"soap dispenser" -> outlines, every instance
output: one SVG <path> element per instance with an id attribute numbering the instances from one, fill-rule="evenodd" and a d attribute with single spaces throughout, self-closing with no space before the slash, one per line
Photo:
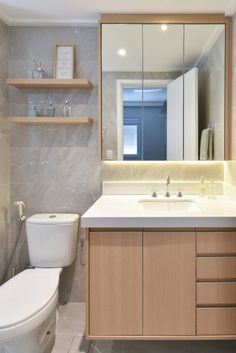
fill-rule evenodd
<path id="1" fill-rule="evenodd" d="M 202 175 L 200 179 L 199 192 L 199 196 L 204 197 L 206 193 L 206 189 L 205 185 L 204 178 Z"/>
<path id="2" fill-rule="evenodd" d="M 216 190 L 216 186 L 212 178 L 211 181 L 208 187 L 208 198 L 212 198 L 212 199 L 216 198 L 216 194 L 217 194 Z"/>

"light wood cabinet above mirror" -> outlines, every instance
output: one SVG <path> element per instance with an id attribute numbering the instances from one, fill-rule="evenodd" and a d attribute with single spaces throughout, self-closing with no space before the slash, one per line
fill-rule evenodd
<path id="1" fill-rule="evenodd" d="M 231 88 L 232 82 L 231 62 L 232 58 L 231 37 L 231 18 L 220 15 L 184 15 L 180 16 L 148 15 L 103 15 L 100 24 L 100 94 L 101 153 L 102 160 L 125 160 L 129 161 L 156 160 L 172 161 L 223 160 L 230 159 Z"/>

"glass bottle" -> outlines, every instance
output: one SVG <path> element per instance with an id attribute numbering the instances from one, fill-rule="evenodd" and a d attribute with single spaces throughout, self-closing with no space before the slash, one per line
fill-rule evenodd
<path id="1" fill-rule="evenodd" d="M 40 101 L 38 108 L 38 110 L 39 116 L 44 117 L 47 115 L 46 110 L 46 105 L 47 101 L 41 100 L 43 101 Z"/>
<path id="2" fill-rule="evenodd" d="M 47 116 L 50 117 L 55 117 L 55 107 L 52 102 L 53 101 L 50 101 L 48 106 L 47 109 Z"/>
<path id="3" fill-rule="evenodd" d="M 204 197 L 206 192 L 206 186 L 205 188 L 204 178 L 202 175 L 200 179 L 199 192 L 199 196 Z"/>
<path id="4" fill-rule="evenodd" d="M 28 116 L 31 117 L 38 117 L 39 114 L 38 113 L 37 106 L 30 101 L 28 107 Z"/>
<path id="5" fill-rule="evenodd" d="M 66 100 L 64 105 L 63 112 L 63 116 L 66 117 L 71 117 L 71 107 L 68 101 L 69 100 Z"/>
<path id="6" fill-rule="evenodd" d="M 42 79 L 47 78 L 47 74 L 45 70 L 43 68 L 42 64 L 42 60 L 40 59 L 39 63 L 35 60 L 33 58 L 33 61 L 35 65 L 35 66 L 32 71 L 32 78 L 35 79 Z"/>
<path id="7" fill-rule="evenodd" d="M 216 198 L 217 190 L 216 191 L 216 186 L 212 178 L 211 181 L 208 187 L 208 198 L 211 198 L 212 199 Z"/>

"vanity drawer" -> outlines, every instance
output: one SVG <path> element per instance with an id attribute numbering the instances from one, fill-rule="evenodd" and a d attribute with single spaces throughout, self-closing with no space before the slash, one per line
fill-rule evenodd
<path id="1" fill-rule="evenodd" d="M 197 308 L 197 335 L 236 335 L 236 308 Z"/>
<path id="2" fill-rule="evenodd" d="M 232 281 L 236 280 L 236 257 L 198 257 L 197 260 L 197 280 L 200 281 Z"/>
<path id="3" fill-rule="evenodd" d="M 216 283 L 197 283 L 197 305 L 235 305 L 236 303 L 236 282 L 232 283 L 228 282 L 226 283 L 218 282 Z"/>
<path id="4" fill-rule="evenodd" d="M 224 231 L 220 232 L 198 232 L 197 235 L 197 255 L 236 255 L 236 231 Z"/>

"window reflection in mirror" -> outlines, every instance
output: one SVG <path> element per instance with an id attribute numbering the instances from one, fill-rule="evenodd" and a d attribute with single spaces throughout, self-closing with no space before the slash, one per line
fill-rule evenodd
<path id="1" fill-rule="evenodd" d="M 142 84 L 138 83 L 132 87 L 123 86 L 123 102 L 121 102 L 123 109 L 123 116 L 118 121 L 119 124 L 123 125 L 124 132 L 123 139 L 123 150 L 122 147 L 122 139 L 118 137 L 118 159 L 131 160 L 166 160 L 166 143 L 167 93 L 166 86 L 163 80 L 156 80 L 156 86 L 155 84 L 155 80 L 150 80 L 150 84 L 145 80 L 145 86 L 142 90 Z M 133 145 L 132 153 L 128 152 L 127 146 Z M 140 92 L 144 93 L 140 98 Z"/>
<path id="2" fill-rule="evenodd" d="M 102 151 L 104 160 L 224 160 L 224 116 L 225 104 L 224 100 L 225 64 L 225 25 L 181 25 L 166 25 L 163 31 L 163 25 L 134 25 L 102 24 Z"/>

